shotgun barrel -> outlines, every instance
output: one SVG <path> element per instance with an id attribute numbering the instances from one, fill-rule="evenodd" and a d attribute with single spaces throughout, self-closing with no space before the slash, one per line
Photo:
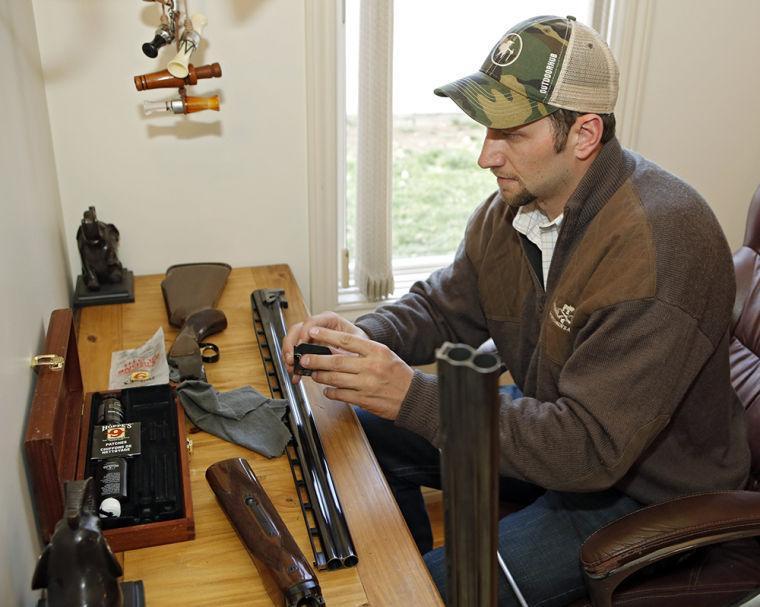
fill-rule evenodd
<path id="1" fill-rule="evenodd" d="M 310 403 L 302 381 L 293 386 L 282 359 L 281 343 L 286 333 L 286 324 L 282 309 L 288 305 L 283 290 L 271 289 L 260 289 L 253 292 L 251 296 L 254 315 L 254 326 L 265 363 L 275 369 L 269 373 L 270 387 L 279 397 L 288 399 L 288 420 L 293 438 L 293 442 L 289 457 L 304 517 L 312 544 L 318 569 L 333 569 L 352 566 L 358 562 L 357 556 L 317 428 Z M 304 498 L 301 487 L 305 488 L 308 497 Z"/>
<path id="2" fill-rule="evenodd" d="M 444 505 L 444 523 L 447 570 L 447 604 L 451 607 L 491 607 L 497 605 L 498 493 L 498 379 L 501 369 L 500 359 L 496 355 L 478 352 L 468 345 L 446 342 L 436 352 L 439 383 L 441 438 L 441 458 Z"/>

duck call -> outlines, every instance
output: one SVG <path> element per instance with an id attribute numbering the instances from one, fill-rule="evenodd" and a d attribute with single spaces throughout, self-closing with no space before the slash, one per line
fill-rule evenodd
<path id="1" fill-rule="evenodd" d="M 180 39 L 177 55 L 168 63 L 167 68 L 172 75 L 178 78 L 185 78 L 188 74 L 188 66 L 190 58 L 200 44 L 202 31 L 207 24 L 207 18 L 201 14 L 194 14 L 190 20 L 190 27 L 185 29 Z"/>
<path id="2" fill-rule="evenodd" d="M 142 50 L 145 55 L 151 58 L 156 58 L 158 54 L 159 49 L 166 45 L 174 40 L 174 35 L 168 24 L 163 24 L 155 30 L 155 34 L 153 40 L 142 45 Z"/>
<path id="3" fill-rule="evenodd" d="M 222 71 L 219 63 L 212 63 L 212 64 L 196 67 L 191 64 L 188 65 L 188 75 L 183 78 L 179 78 L 172 75 L 168 70 L 164 70 L 142 75 L 134 76 L 134 82 L 138 91 L 162 88 L 179 88 L 188 85 L 193 85 L 197 84 L 198 80 L 210 78 L 217 78 L 222 76 Z"/>
<path id="4" fill-rule="evenodd" d="M 219 96 L 216 95 L 208 97 L 197 97 L 187 96 L 168 100 L 154 101 L 145 101 L 143 105 L 145 114 L 161 113 L 188 114 L 206 110 L 210 110 L 219 111 Z"/>

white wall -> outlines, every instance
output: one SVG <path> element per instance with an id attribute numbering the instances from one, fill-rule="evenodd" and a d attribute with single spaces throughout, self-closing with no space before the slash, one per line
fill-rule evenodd
<path id="1" fill-rule="evenodd" d="M 158 5 L 120 0 L 34 0 L 72 276 L 79 274 L 79 261 L 73 237 L 84 210 L 94 203 L 102 220 L 115 223 L 122 232 L 121 260 L 138 274 L 162 272 L 172 263 L 218 259 L 236 265 L 288 262 L 307 297 L 309 264 L 306 150 L 304 2 L 273 0 L 189 0 L 191 12 L 204 11 L 209 19 L 206 37 L 193 63 L 220 61 L 225 76 L 191 87 L 199 95 L 222 92 L 222 110 L 191 115 L 143 117 L 142 100 L 169 98 L 172 90 L 136 92 L 131 77 L 162 68 L 174 51 L 165 48 L 157 60 L 149 60 L 140 50 L 141 43 L 151 37 L 158 20 Z M 648 64 L 644 72 L 636 148 L 697 187 L 714 208 L 734 248 L 740 244 L 747 201 L 760 178 L 756 175 L 760 143 L 760 114 L 749 109 L 760 92 L 760 72 L 754 68 L 751 24 L 757 21 L 760 5 L 756 0 L 701 0 L 698 11 L 691 0 L 654 0 Z"/>
<path id="2" fill-rule="evenodd" d="M 163 67 L 168 51 L 155 62 L 141 55 L 140 44 L 150 38 L 157 21 L 156 6 L 132 0 L 0 0 L 0 79 L 6 92 L 0 119 L 0 180 L 2 184 L 0 234 L 0 322 L 3 351 L 0 367 L 2 427 L 0 453 L 0 605 L 33 604 L 29 583 L 38 549 L 21 449 L 22 434 L 34 381 L 27 360 L 40 350 L 50 310 L 67 305 L 70 286 L 80 267 L 73 237 L 84 209 L 94 203 L 102 219 L 116 224 L 122 232 L 121 260 L 136 273 L 161 273 L 172 263 L 216 259 L 240 266 L 284 261 L 291 265 L 303 290 L 308 291 L 308 248 L 305 117 L 304 2 L 309 0 L 188 0 L 191 7 L 209 15 L 208 39 L 195 63 L 220 61 L 225 77 L 193 87 L 198 94 L 222 93 L 222 112 L 144 119 L 141 101 L 167 97 L 165 91 L 136 92 L 131 77 Z M 740 244 L 748 202 L 760 178 L 760 71 L 756 69 L 753 25 L 760 20 L 760 3 L 755 0 L 701 0 L 698 5 L 690 0 L 654 0 L 648 63 L 644 71 L 636 149 L 695 185 L 713 206 L 734 249 Z"/>
<path id="3" fill-rule="evenodd" d="M 643 92 L 636 141 L 637 150 L 693 185 L 711 205 L 726 233 L 733 251 L 741 245 L 750 198 L 760 182 L 760 70 L 757 64 L 758 51 L 756 26 L 760 21 L 760 3 L 756 0 L 656 0 L 653 5 L 648 63 L 644 72 Z"/>
<path id="4" fill-rule="evenodd" d="M 163 69 L 175 51 L 167 46 L 154 61 L 143 55 L 141 47 L 158 25 L 159 5 L 135 0 L 34 0 L 35 13 L 58 173 L 69 261 L 75 277 L 81 268 L 74 237 L 84 210 L 95 204 L 100 219 L 116 224 L 121 233 L 120 260 L 137 274 L 162 273 L 170 264 L 195 261 L 224 261 L 236 266 L 289 262 L 302 289 L 308 297 L 308 245 L 305 119 L 304 2 L 273 0 L 188 0 L 190 12 L 203 12 L 209 17 L 204 39 L 192 62 L 196 65 L 219 61 L 224 76 L 188 88 L 189 94 L 204 95 L 221 92 L 221 111 L 196 113 L 189 116 L 164 115 L 144 117 L 141 102 L 177 96 L 176 88 L 137 92 L 132 76 Z"/>
<path id="5" fill-rule="evenodd" d="M 0 604 L 9 606 L 37 604 L 30 587 L 33 569 L 40 547 L 32 512 L 30 496 L 22 449 L 23 434 L 34 384 L 34 375 L 29 365 L 30 357 L 39 353 L 44 343 L 44 332 L 52 309 L 67 306 L 69 296 L 59 197 L 33 13 L 31 3 L 14 0 L 0 0 L 0 81 L 4 85 L 3 105 L 0 116 L 0 252 L 0 383 L 3 392 L 0 401 L 0 463 Z"/>

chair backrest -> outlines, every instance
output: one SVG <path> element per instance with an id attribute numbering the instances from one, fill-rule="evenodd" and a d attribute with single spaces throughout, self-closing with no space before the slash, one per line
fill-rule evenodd
<path id="1" fill-rule="evenodd" d="M 737 291 L 734 309 L 732 337 L 730 349 L 731 373 L 732 383 L 747 413 L 748 437 L 752 455 L 752 465 L 749 489 L 760 491 L 760 186 L 754 195 L 749 209 L 743 246 L 733 255 L 737 284 Z"/>

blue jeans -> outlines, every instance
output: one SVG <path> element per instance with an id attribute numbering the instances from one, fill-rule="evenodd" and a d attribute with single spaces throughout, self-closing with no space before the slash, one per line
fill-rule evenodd
<path id="1" fill-rule="evenodd" d="M 586 594 L 579 558 L 580 546 L 590 534 L 607 523 L 641 507 L 640 503 L 613 489 L 596 493 L 570 493 L 544 490 L 524 482 L 501 477 L 500 482 L 501 498 L 527 503 L 526 507 L 501 519 L 499 523 L 499 551 L 528 605 L 542 607 L 566 605 Z M 445 602 L 446 569 L 444 548 L 432 549 L 432 532 L 420 489 L 421 485 L 440 489 L 440 460 L 438 450 L 420 436 L 356 407 L 359 419 L 414 539 Z M 499 575 L 499 607 L 520 605 L 504 577 Z"/>

